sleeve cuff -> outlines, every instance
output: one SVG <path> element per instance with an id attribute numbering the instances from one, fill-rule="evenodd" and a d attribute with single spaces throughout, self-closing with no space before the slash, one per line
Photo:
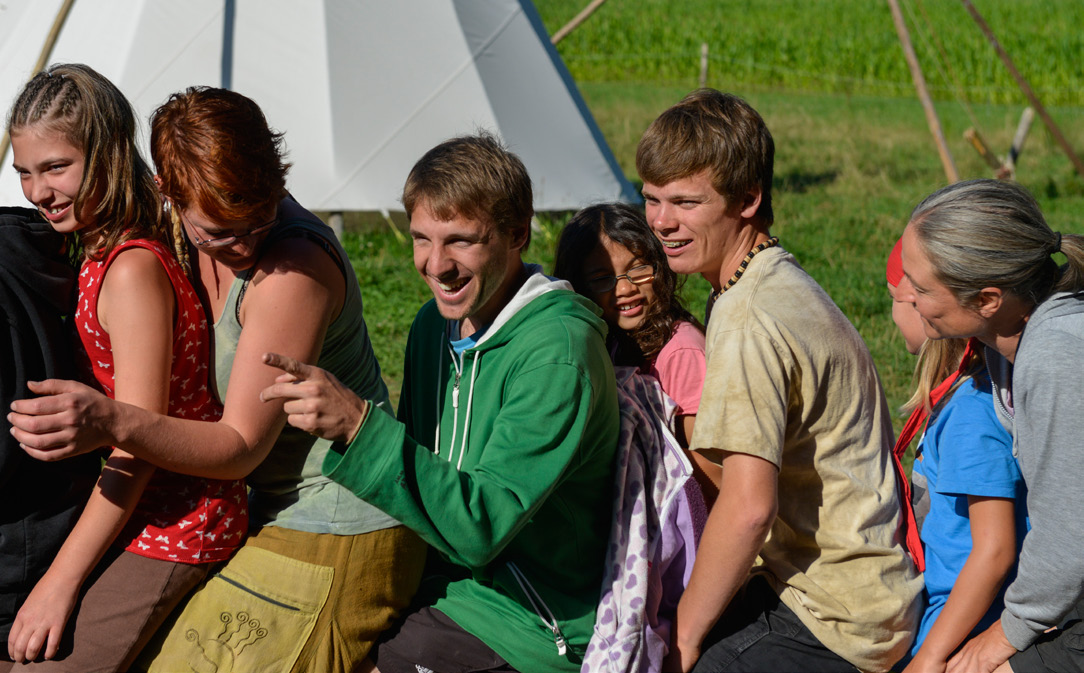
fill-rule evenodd
<path id="1" fill-rule="evenodd" d="M 387 414 L 370 409 L 350 444 L 338 442 L 332 443 L 322 465 L 322 471 L 325 476 L 346 487 L 361 498 L 376 484 L 380 482 L 383 470 L 396 452 L 402 450 L 405 430 L 401 423 Z"/>
<path id="2" fill-rule="evenodd" d="M 1042 634 L 1033 630 L 1028 626 L 1026 622 L 1012 614 L 1007 609 L 1002 612 L 1001 623 L 1004 634 L 1009 643 L 1019 651 L 1023 651 L 1035 641 Z"/>

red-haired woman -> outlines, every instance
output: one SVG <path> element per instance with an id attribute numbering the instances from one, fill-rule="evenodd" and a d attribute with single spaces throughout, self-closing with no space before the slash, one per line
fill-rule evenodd
<path id="1" fill-rule="evenodd" d="M 329 370 L 363 399 L 388 400 L 363 319 L 360 292 L 352 267 L 332 231 L 287 195 L 281 134 L 273 133 L 256 103 L 239 94 L 221 89 L 192 88 L 172 96 L 152 117 L 152 155 L 174 228 L 183 230 L 197 253 L 192 260 L 214 325 L 215 361 L 211 380 L 225 408 L 219 422 L 184 421 L 113 403 L 75 384 L 49 381 L 35 392 L 55 395 L 18 410 L 36 415 L 65 408 L 75 411 L 18 422 L 21 427 L 46 432 L 45 444 L 80 452 L 106 443 L 118 446 L 154 464 L 174 471 L 216 478 L 248 478 L 252 527 L 247 543 L 227 565 L 195 593 L 156 649 L 152 670 L 177 670 L 204 660 L 234 660 L 233 670 L 283 670 L 283 659 L 294 661 L 293 670 L 348 670 L 365 656 L 372 642 L 409 601 L 421 576 L 425 545 L 399 523 L 321 475 L 322 461 L 331 443 L 286 426 L 281 402 L 262 403 L 258 392 L 274 382 L 277 371 L 260 363 L 264 352 L 278 352 Z"/>

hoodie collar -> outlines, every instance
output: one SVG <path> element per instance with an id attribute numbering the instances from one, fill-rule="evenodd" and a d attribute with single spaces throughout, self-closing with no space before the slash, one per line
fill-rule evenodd
<path id="1" fill-rule="evenodd" d="M 535 299 L 549 292 L 557 290 L 565 290 L 572 291 L 572 286 L 567 281 L 546 276 L 541 266 L 536 264 L 523 264 L 527 278 L 509 301 L 501 310 L 493 321 L 485 328 L 485 332 L 473 347 L 478 347 L 484 344 L 500 331 L 501 327 L 509 322 L 525 307 Z M 450 330 L 454 334 L 459 330 Z"/>

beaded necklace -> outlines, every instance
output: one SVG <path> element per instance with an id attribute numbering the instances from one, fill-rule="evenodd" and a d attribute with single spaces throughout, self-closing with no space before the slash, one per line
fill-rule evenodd
<path id="1" fill-rule="evenodd" d="M 710 318 L 711 311 L 714 304 L 723 293 L 735 285 L 741 277 L 755 255 L 764 250 L 778 245 L 779 241 L 778 237 L 772 237 L 753 248 L 744 258 L 739 265 L 733 276 L 717 291 L 712 292 L 707 303 L 705 318 L 705 325 Z"/>

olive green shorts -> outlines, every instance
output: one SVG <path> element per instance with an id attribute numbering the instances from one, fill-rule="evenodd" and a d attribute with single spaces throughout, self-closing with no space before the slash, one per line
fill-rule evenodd
<path id="1" fill-rule="evenodd" d="M 415 534 L 402 526 L 356 535 L 314 534 L 267 525 L 249 538 L 242 549 L 195 592 L 167 627 L 146 649 L 137 669 L 158 673 L 172 673 L 176 671 L 288 672 L 352 670 L 366 655 L 375 640 L 409 604 L 421 578 L 427 547 Z"/>

